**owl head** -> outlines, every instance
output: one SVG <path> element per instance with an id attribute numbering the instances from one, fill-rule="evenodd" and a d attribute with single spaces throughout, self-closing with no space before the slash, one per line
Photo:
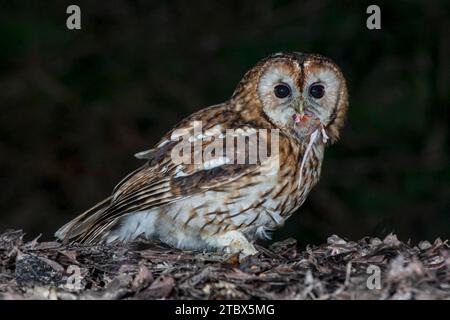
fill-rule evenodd
<path id="1" fill-rule="evenodd" d="M 348 104 L 348 96 L 346 82 L 342 73 L 337 65 L 328 58 L 315 54 L 296 53 L 281 53 L 275 54 L 261 61 L 243 77 L 232 98 L 239 100 L 243 100 L 247 102 L 242 104 L 259 111 L 268 120 L 276 127 L 297 139 L 304 140 L 317 130 L 323 135 L 323 141 L 335 142 L 339 137 L 339 132 L 344 123 Z M 256 104 L 248 103 L 255 100 Z"/>

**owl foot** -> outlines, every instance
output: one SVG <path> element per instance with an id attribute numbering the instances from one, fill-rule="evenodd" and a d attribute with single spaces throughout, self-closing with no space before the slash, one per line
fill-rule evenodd
<path id="1" fill-rule="evenodd" d="M 234 230 L 215 237 L 209 240 L 209 244 L 224 252 L 228 254 L 235 254 L 239 253 L 239 260 L 241 261 L 245 258 L 255 254 L 259 252 L 255 248 L 247 239 L 241 232 Z"/>

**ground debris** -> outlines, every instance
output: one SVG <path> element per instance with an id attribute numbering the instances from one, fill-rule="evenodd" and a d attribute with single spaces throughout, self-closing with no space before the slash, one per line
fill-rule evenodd
<path id="1" fill-rule="evenodd" d="M 237 257 L 177 250 L 158 243 L 141 240 L 129 245 L 84 246 L 73 244 L 64 245 L 57 242 L 39 242 L 39 237 L 29 242 L 24 242 L 24 232 L 11 230 L 0 235 L 0 299 L 252 299 L 450 299 L 450 250 L 446 240 L 437 239 L 432 243 L 424 240 L 415 246 L 400 241 L 393 233 L 382 239 L 366 237 L 356 242 L 343 239 L 335 235 L 330 236 L 325 244 L 317 246 L 300 246 L 292 239 L 274 243 L 268 247 L 257 246 L 260 253 L 239 263 Z"/>

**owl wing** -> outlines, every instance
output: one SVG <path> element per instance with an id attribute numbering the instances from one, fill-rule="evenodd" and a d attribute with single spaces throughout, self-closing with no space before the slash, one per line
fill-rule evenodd
<path id="1" fill-rule="evenodd" d="M 204 110 L 208 114 L 207 121 L 203 121 L 205 116 L 199 112 L 181 123 L 165 136 L 155 148 L 139 153 L 138 157 L 148 159 L 147 163 L 124 178 L 115 188 L 112 195 L 70 222 L 57 231 L 56 237 L 66 240 L 73 239 L 79 242 L 92 243 L 100 241 L 104 232 L 109 230 L 116 225 L 119 219 L 129 214 L 167 205 L 190 197 L 207 190 L 224 189 L 229 183 L 248 175 L 256 174 L 260 168 L 260 162 L 252 163 L 248 161 L 248 153 L 245 164 L 230 163 L 230 156 L 223 147 L 230 135 L 225 135 L 226 129 L 230 127 L 230 120 L 234 124 L 240 123 L 230 117 L 223 119 L 224 110 L 219 114 L 209 108 Z M 216 146 L 222 146 L 223 155 L 217 156 L 212 152 L 213 157 L 205 161 L 193 161 L 186 163 L 174 161 L 174 153 L 180 146 L 180 142 L 177 138 L 184 132 L 184 141 L 188 146 L 190 160 L 198 159 L 199 154 L 208 150 L 221 150 Z M 241 123 L 235 135 L 247 135 L 255 132 L 255 129 Z M 207 124 L 200 134 L 196 133 L 193 124 L 198 119 Z M 235 160 L 247 148 L 233 148 Z M 215 107 L 220 110 L 220 106 Z"/>

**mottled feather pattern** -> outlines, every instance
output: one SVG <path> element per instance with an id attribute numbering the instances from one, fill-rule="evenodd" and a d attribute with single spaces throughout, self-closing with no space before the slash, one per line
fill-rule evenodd
<path id="1" fill-rule="evenodd" d="M 86 243 L 129 241 L 140 235 L 158 239 L 177 248 L 196 250 L 222 250 L 241 253 L 245 256 L 256 252 L 251 242 L 257 238 L 267 236 L 267 231 L 281 227 L 287 218 L 303 204 L 314 185 L 318 182 L 326 144 L 337 140 L 347 112 L 347 92 L 344 78 L 336 65 L 328 59 L 318 55 L 292 53 L 273 55 L 263 60 L 244 75 L 229 101 L 200 110 L 180 122 L 159 141 L 153 149 L 137 153 L 136 157 L 148 162 L 128 175 L 115 187 L 111 196 L 62 227 L 55 235 L 62 240 Z M 247 148 L 234 148 L 231 152 L 226 148 L 214 150 L 221 151 L 221 156 L 205 161 L 199 153 L 212 149 L 213 144 L 219 142 L 225 147 L 228 141 L 242 138 Z M 176 163 L 172 156 L 182 138 L 189 137 L 191 160 L 198 156 L 203 162 Z M 277 152 L 264 159 L 259 153 L 254 163 L 246 150 L 250 150 L 251 135 L 257 137 L 259 144 L 264 143 L 272 154 L 272 146 L 277 146 Z M 308 88 L 319 83 L 328 95 L 319 98 L 310 96 Z M 274 89 L 279 84 L 289 87 L 290 95 L 286 97 L 278 97 Z M 199 122 L 202 126 L 200 135 L 195 130 Z M 276 132 L 277 136 L 265 135 L 260 132 Z M 244 163 L 237 163 L 235 159 L 245 159 Z"/>

